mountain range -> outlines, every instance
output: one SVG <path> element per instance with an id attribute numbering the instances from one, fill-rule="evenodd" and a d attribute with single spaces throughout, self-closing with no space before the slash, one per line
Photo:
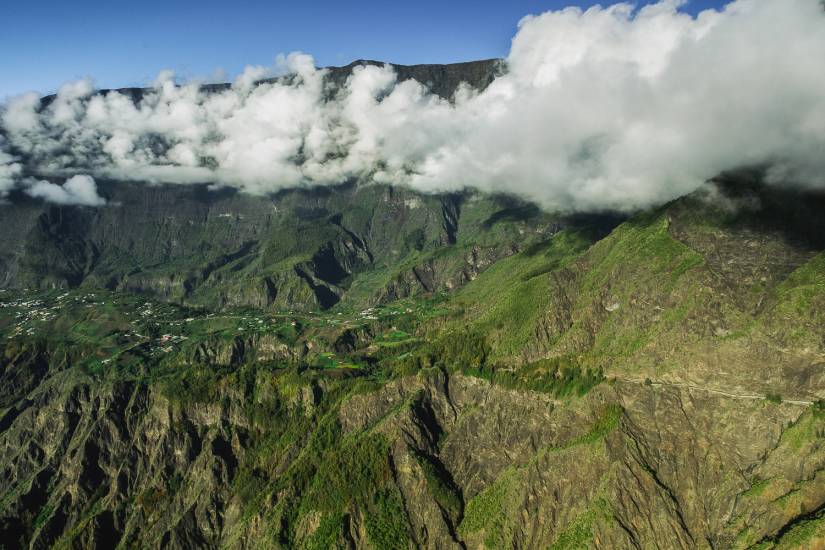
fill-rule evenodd
<path id="1" fill-rule="evenodd" d="M 353 180 L 334 186 L 287 189 L 259 197 L 211 184 L 148 183 L 97 178 L 103 207 L 57 205 L 14 191 L 0 208 L 0 518 L 0 541 L 8 548 L 617 548 L 820 548 L 825 541 L 825 194 L 770 184 L 764 167 L 745 167 L 719 175 L 698 190 L 660 207 L 630 214 L 553 212 L 516 196 L 473 191 L 425 194 L 400 185 Z M 414 78 L 445 99 L 464 82 L 483 89 L 502 68 L 497 60 L 451 65 L 394 66 L 400 80 Z M 329 86 L 339 85 L 361 61 L 328 73 Z M 121 90 L 136 102 L 144 91 Z"/>

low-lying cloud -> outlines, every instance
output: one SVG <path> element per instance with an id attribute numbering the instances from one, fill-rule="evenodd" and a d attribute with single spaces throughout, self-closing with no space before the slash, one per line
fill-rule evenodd
<path id="1" fill-rule="evenodd" d="M 106 204 L 106 200 L 98 195 L 96 183 L 90 175 L 77 175 L 68 179 L 62 186 L 43 180 L 29 182 L 25 192 L 32 197 L 40 198 L 52 203 L 66 205 L 99 206 Z"/>
<path id="2" fill-rule="evenodd" d="M 15 162 L 15 158 L 4 151 L 5 139 L 0 134 L 0 201 L 15 185 L 16 179 L 20 176 L 22 169 L 19 163 Z"/>
<path id="3" fill-rule="evenodd" d="M 588 9 L 568 8 L 522 19 L 505 64 L 507 70 L 482 92 L 461 88 L 451 102 L 434 95 L 416 81 L 399 81 L 391 67 L 359 66 L 331 100 L 321 71 L 310 56 L 298 53 L 280 58 L 275 72 L 295 74 L 293 78 L 256 85 L 271 70 L 251 67 L 225 91 L 207 94 L 195 83 L 176 87 L 171 73 L 163 73 L 139 103 L 120 93 L 95 94 L 91 81 L 65 84 L 49 106 L 41 110 L 38 94 L 28 94 L 10 100 L 1 116 L 8 143 L 0 146 L 0 195 L 15 185 L 26 186 L 20 164 L 41 175 L 90 174 L 124 179 L 177 183 L 207 182 L 261 194 L 296 186 L 334 184 L 353 179 L 399 184 L 430 192 L 470 188 L 519 194 L 551 208 L 575 210 L 634 209 L 666 201 L 691 191 L 720 172 L 745 165 L 770 164 L 772 181 L 825 188 L 825 13 L 820 0 L 739 0 L 693 17 L 680 11 L 678 0 L 665 0 L 638 10 L 626 3 Z M 53 200 L 61 196 L 42 186 L 30 193 Z"/>

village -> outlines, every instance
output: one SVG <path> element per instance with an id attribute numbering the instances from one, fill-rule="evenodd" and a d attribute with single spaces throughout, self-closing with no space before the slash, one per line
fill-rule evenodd
<path id="1" fill-rule="evenodd" d="M 311 364 L 319 368 L 357 368 L 354 364 L 329 350 L 334 339 L 346 331 L 366 328 L 370 338 L 368 352 L 374 353 L 384 348 L 390 348 L 418 341 L 412 333 L 422 317 L 431 317 L 434 311 L 430 301 L 410 301 L 370 307 L 354 311 L 308 312 L 291 311 L 281 312 L 250 310 L 216 312 L 100 290 L 90 292 L 83 289 L 38 291 L 29 289 L 15 290 L 1 289 L 0 294 L 0 342 L 9 342 L 44 339 L 58 333 L 71 345 L 87 345 L 97 349 L 95 363 L 100 367 L 107 367 L 121 354 L 127 351 L 140 349 L 141 353 L 159 360 L 180 350 L 189 342 L 198 343 L 210 338 L 232 339 L 238 336 L 272 335 L 289 346 L 303 340 L 309 349 L 317 349 Z"/>

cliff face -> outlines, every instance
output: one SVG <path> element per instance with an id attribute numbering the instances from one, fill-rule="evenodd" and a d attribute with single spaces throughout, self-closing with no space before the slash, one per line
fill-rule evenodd
<path id="1" fill-rule="evenodd" d="M 505 62 L 496 58 L 487 60 L 439 65 L 428 64 L 414 65 L 405 65 L 389 64 L 396 72 L 398 81 L 414 80 L 423 84 L 433 93 L 445 99 L 451 99 L 461 85 L 466 85 L 475 90 L 484 90 L 495 78 L 506 70 Z M 333 87 L 342 85 L 350 75 L 354 67 L 368 65 L 382 66 L 386 63 L 369 60 L 358 60 L 346 66 L 330 68 L 328 78 Z"/>
<path id="2" fill-rule="evenodd" d="M 769 405 L 671 388 L 661 389 L 632 383 L 605 386 L 572 403 L 535 392 L 508 390 L 479 379 L 435 370 L 392 382 L 376 392 L 352 394 L 326 413 L 322 401 L 341 389 L 341 382 L 316 381 L 286 390 L 281 377 L 258 373 L 251 388 L 225 387 L 208 402 L 184 404 L 149 385 L 136 382 L 102 383 L 67 373 L 57 374 L 3 417 L 3 471 L 7 482 L 2 523 L 3 541 L 40 548 L 68 542 L 77 547 L 133 546 L 208 547 L 397 547 L 452 548 L 507 547 L 696 548 L 745 547 L 816 517 L 825 501 L 821 478 L 825 460 L 821 446 L 805 434 L 825 430 L 824 415 L 793 404 Z"/>
<path id="3" fill-rule="evenodd" d="M 524 231 L 536 238 L 554 233 L 564 224 L 563 218 L 532 211 L 521 219 L 496 222 L 495 214 L 515 209 L 510 199 L 471 195 L 424 195 L 393 187 L 346 185 L 331 189 L 288 191 L 267 197 L 253 197 L 230 190 L 210 191 L 203 186 L 163 186 L 102 182 L 101 191 L 109 205 L 98 208 L 48 206 L 18 196 L 0 208 L 8 236 L 0 246 L 0 278 L 8 288 L 47 288 L 100 287 L 137 292 L 158 298 L 212 307 L 247 306 L 262 308 L 328 308 L 343 300 L 359 305 L 458 286 L 494 260 L 515 252 L 524 240 Z"/>

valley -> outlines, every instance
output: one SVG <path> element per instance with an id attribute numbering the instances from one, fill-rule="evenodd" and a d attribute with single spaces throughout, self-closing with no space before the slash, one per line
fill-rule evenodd
<path id="1" fill-rule="evenodd" d="M 11 274 L 31 287 L 6 287 L 0 295 L 2 539 L 34 548 L 88 546 L 373 548 L 582 547 L 812 548 L 823 538 L 825 495 L 825 373 L 823 247 L 779 223 L 774 208 L 796 203 L 795 220 L 813 225 L 820 197 L 774 200 L 771 192 L 738 177 L 715 184 L 731 196 L 759 197 L 757 211 L 724 210 L 707 203 L 702 192 L 629 219 L 555 217 L 490 196 L 471 199 L 445 219 L 443 197 L 420 197 L 437 207 L 384 245 L 376 216 L 388 202 L 377 202 L 366 231 L 327 210 L 339 231 L 258 245 L 210 270 L 195 262 L 180 270 L 201 275 L 186 285 L 149 267 L 126 272 L 110 260 L 112 237 L 92 224 L 71 249 L 25 248 Z M 226 300 L 271 272 L 265 265 L 285 270 L 312 269 L 315 275 L 280 286 L 271 301 Z M 53 274 L 78 263 L 77 250 L 97 250 L 82 279 L 63 282 Z M 290 252 L 288 263 L 263 263 L 264 250 L 309 242 L 308 253 Z M 70 214 L 51 209 L 30 232 L 42 244 L 42 221 Z M 23 275 L 34 264 L 52 266 L 46 277 Z M 333 305 L 318 299 L 322 284 L 339 298 Z M 388 189 L 367 188 L 356 193 L 387 198 Z M 415 205 L 415 197 L 403 193 L 398 204 Z M 214 275 L 225 268 L 243 281 Z M 93 224 L 105 223 L 105 213 L 94 213 Z"/>

